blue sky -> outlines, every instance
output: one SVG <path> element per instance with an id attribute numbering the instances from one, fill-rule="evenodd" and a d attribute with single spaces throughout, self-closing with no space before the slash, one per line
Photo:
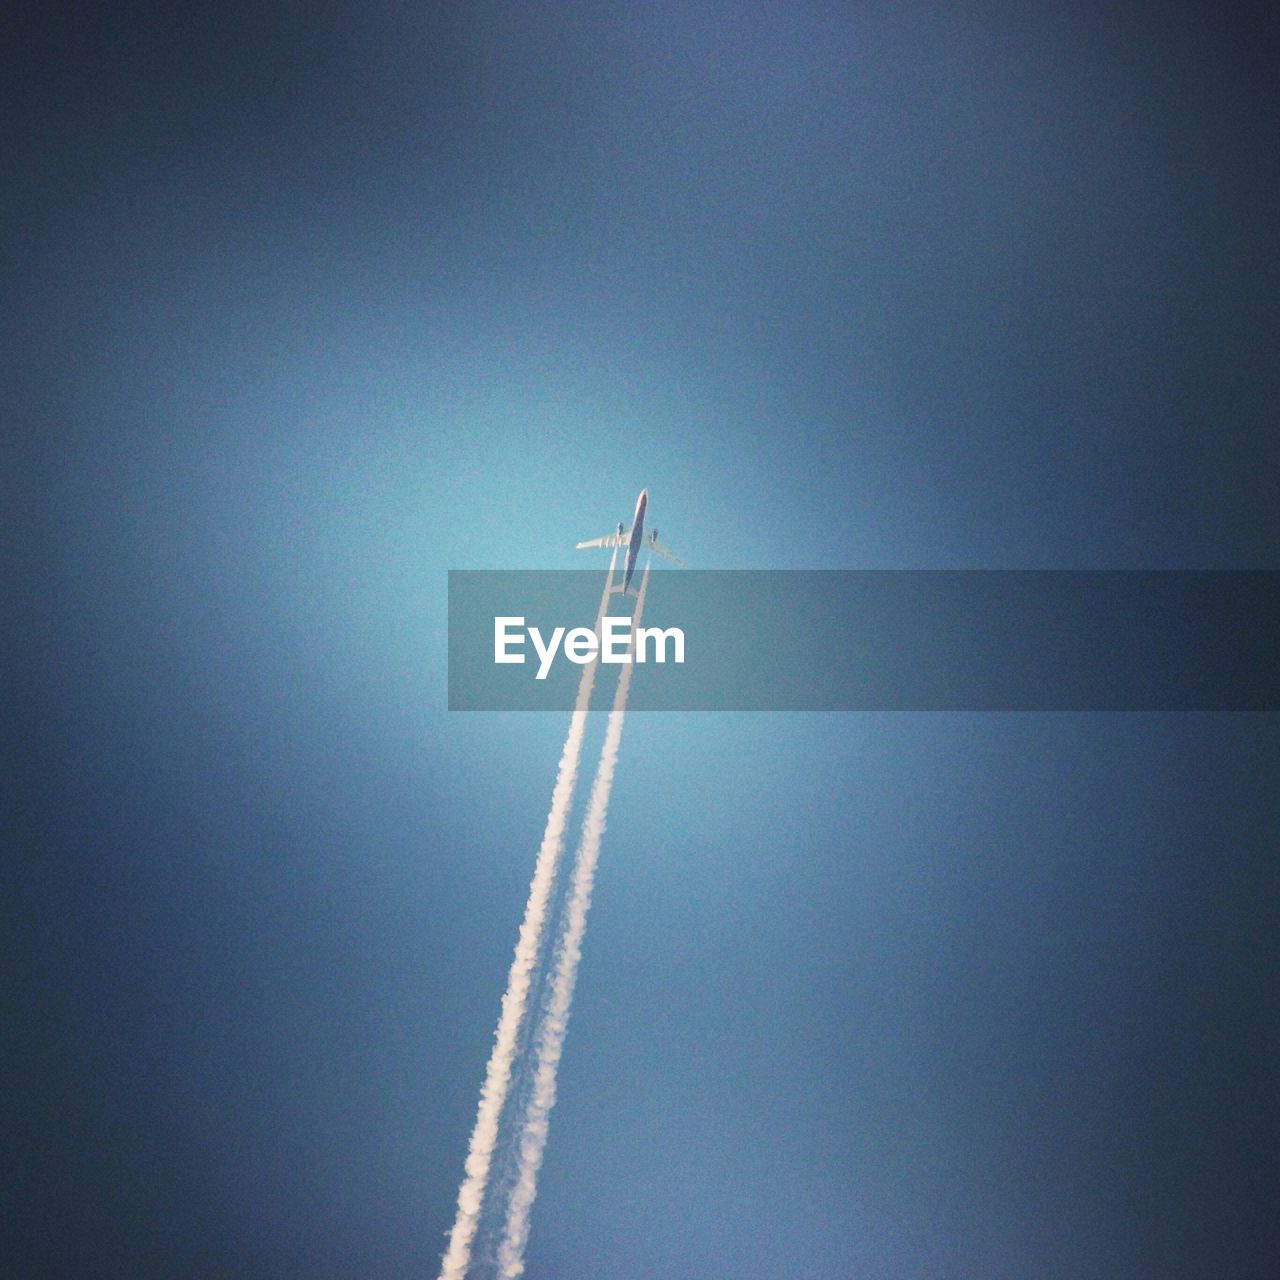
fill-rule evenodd
<path id="1" fill-rule="evenodd" d="M 5 77 L 9 369 L 4 469 L 9 637 L 5 916 L 10 936 L 11 1255 L 33 1276 L 430 1275 L 441 1251 L 566 718 L 445 712 L 446 570 L 573 567 L 572 543 L 627 518 L 642 485 L 663 540 L 701 568 L 1264 568 L 1277 552 L 1274 45 L 1262 28 L 1204 7 L 829 5 L 232 6 L 208 12 L 136 4 L 113 16 L 30 14 Z M 1262 1068 L 1275 1049 L 1276 720 L 1267 716 L 648 716 L 628 722 L 529 1255 L 529 1276 L 1262 1276 L 1280 1248 L 1272 1219 L 1275 1123 Z"/>

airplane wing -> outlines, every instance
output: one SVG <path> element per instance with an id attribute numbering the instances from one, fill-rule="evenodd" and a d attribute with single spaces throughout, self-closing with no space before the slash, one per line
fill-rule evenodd
<path id="1" fill-rule="evenodd" d="M 668 549 L 654 539 L 650 539 L 646 544 L 648 549 L 677 565 L 682 566 L 684 563 L 682 559 L 677 556 Z"/>
<path id="2" fill-rule="evenodd" d="M 629 535 L 621 535 L 613 533 L 598 538 L 577 543 L 574 549 L 583 549 L 599 547 L 615 547 L 623 545 L 628 541 Z"/>

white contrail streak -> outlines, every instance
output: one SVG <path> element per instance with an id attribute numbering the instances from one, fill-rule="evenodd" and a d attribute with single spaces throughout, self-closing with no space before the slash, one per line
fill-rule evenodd
<path id="1" fill-rule="evenodd" d="M 568 734 L 564 744 L 543 837 L 537 857 L 524 918 L 521 926 L 481 1093 L 459 1193 L 457 1213 L 440 1271 L 440 1280 L 463 1280 L 470 1262 L 471 1248 L 482 1209 L 502 1112 L 511 1085 L 513 1060 L 526 1013 L 532 976 L 539 957 L 549 901 L 564 843 L 564 837 L 575 789 L 585 725 L 598 662 L 594 660 L 583 667 Z M 598 636 L 608 601 L 617 555 L 615 548 L 594 625 Z"/>
<path id="2" fill-rule="evenodd" d="M 524 1271 L 524 1254 L 539 1172 L 548 1135 L 550 1112 L 556 1100 L 557 1074 L 564 1043 L 600 846 L 606 825 L 611 788 L 616 767 L 633 663 L 623 665 L 584 819 L 556 955 L 555 969 L 536 1039 L 536 1067 L 532 1092 L 527 1105 L 519 1147 L 518 1177 L 508 1202 L 504 1235 L 498 1250 L 499 1273 L 507 1280 L 514 1280 Z M 641 621 L 648 575 L 646 564 L 633 617 L 632 638 Z"/>

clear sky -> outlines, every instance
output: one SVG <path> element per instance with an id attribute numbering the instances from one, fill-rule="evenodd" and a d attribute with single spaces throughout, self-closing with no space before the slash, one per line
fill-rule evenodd
<path id="1" fill-rule="evenodd" d="M 1278 563 L 1276 44 L 1262 19 L 1204 4 L 230 4 L 31 9 L 12 24 L 5 71 L 4 808 L 6 1256 L 30 1277 L 404 1277 L 434 1274 L 445 1235 L 567 717 L 445 711 L 446 570 L 577 566 L 572 544 L 626 521 L 642 486 L 663 541 L 700 568 L 1273 568 Z M 1277 721 L 1272 715 L 647 715 L 628 721 L 528 1258 L 528 1277 L 1243 1278 L 1275 1274 L 1277 1119 L 1265 1072 L 1277 1053 Z"/>

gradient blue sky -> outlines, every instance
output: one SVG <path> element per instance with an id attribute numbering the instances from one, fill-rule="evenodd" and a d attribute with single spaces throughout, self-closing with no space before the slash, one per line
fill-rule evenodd
<path id="1" fill-rule="evenodd" d="M 6 667 L 6 1246 L 26 1276 L 407 1277 L 433 1273 L 443 1242 L 566 718 L 445 712 L 445 571 L 573 566 L 572 543 L 627 518 L 642 485 L 663 540 L 700 567 L 1275 567 L 1277 558 L 1276 46 L 1262 21 L 1188 5 L 231 5 L 213 10 L 138 4 L 99 14 L 46 6 L 16 23 L 4 79 Z M 529 1277 L 1260 1277 L 1274 1275 L 1277 1122 L 1264 1071 L 1277 1052 L 1277 726 L 1274 716 L 635 716 L 628 724 L 529 1255 Z"/>

